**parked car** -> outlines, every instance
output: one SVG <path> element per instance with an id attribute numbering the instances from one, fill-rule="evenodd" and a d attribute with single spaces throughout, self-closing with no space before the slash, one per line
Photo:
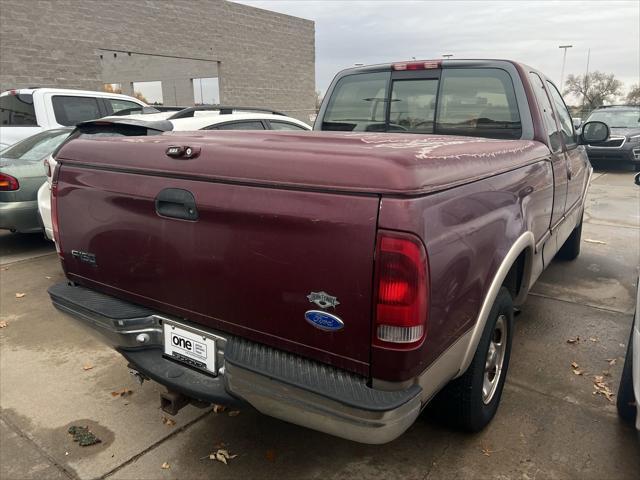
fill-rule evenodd
<path id="1" fill-rule="evenodd" d="M 28 88 L 5 91 L 0 94 L 0 150 L 21 140 L 42 131 L 67 126 L 73 126 L 81 122 L 107 116 L 124 109 L 146 107 L 144 102 L 130 96 L 105 92 L 52 88 Z"/>
<path id="2" fill-rule="evenodd" d="M 38 133 L 7 148 L 0 153 L 0 229 L 5 229 L 13 232 L 28 233 L 41 231 L 43 227 L 39 215 L 36 197 L 38 189 L 46 177 L 43 165 L 43 159 L 49 155 L 58 147 L 71 132 L 71 128 L 53 129 Z"/>
<path id="3" fill-rule="evenodd" d="M 171 414 L 190 401 L 224 403 L 245 402 L 267 415 L 358 442 L 387 443 L 402 434 L 434 397 L 451 423 L 470 432 L 484 428 L 497 411 L 509 363 L 513 333 L 513 311 L 554 256 L 573 260 L 579 253 L 585 197 L 592 171 L 582 144 L 607 140 L 608 126 L 599 122 L 587 123 L 578 137 L 559 91 L 544 75 L 520 63 L 492 60 L 402 62 L 341 71 L 327 92 L 315 126 L 334 132 L 167 132 L 151 137 L 77 137 L 64 144 L 58 153 L 52 188 L 56 243 L 68 281 L 49 288 L 52 304 L 102 336 L 124 356 L 139 380 L 151 379 L 168 387 L 161 404 Z"/>
<path id="4" fill-rule="evenodd" d="M 626 353 L 625 361 L 618 391 L 617 406 L 619 415 L 622 419 L 630 424 L 635 425 L 636 429 L 640 432 L 640 415 L 638 412 L 638 405 L 640 405 L 640 321 L 637 319 L 640 312 L 640 276 L 636 284 L 637 288 L 635 313 Z M 640 186 L 640 172 L 635 177 L 635 184 Z"/>
<path id="5" fill-rule="evenodd" d="M 605 106 L 597 108 L 588 116 L 587 121 L 600 121 L 606 123 L 611 131 L 611 136 L 606 142 L 587 145 L 587 153 L 591 162 L 605 165 L 616 164 L 625 164 L 633 166 L 636 171 L 640 171 L 640 105 L 618 105 L 614 106 Z"/>
<path id="6" fill-rule="evenodd" d="M 216 130 L 279 130 L 308 131 L 312 128 L 303 122 L 279 112 L 267 109 L 246 107 L 197 106 L 185 108 L 177 112 L 171 107 L 165 107 L 160 111 L 154 107 L 145 107 L 144 113 L 135 108 L 136 113 L 125 115 L 120 114 L 104 118 L 94 123 L 88 123 L 78 129 L 77 135 L 99 135 L 112 134 L 125 135 L 156 134 L 163 131 Z M 44 226 L 45 236 L 53 241 L 53 233 L 51 215 L 51 173 L 56 165 L 55 159 L 51 157 L 46 161 L 47 178 L 38 191 L 39 210 Z"/>

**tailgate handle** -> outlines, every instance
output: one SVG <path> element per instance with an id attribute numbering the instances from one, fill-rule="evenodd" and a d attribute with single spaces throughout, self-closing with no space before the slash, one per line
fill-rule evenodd
<path id="1" fill-rule="evenodd" d="M 198 219 L 198 212 L 196 206 L 195 199 L 192 193 L 186 190 L 171 188 L 165 188 L 156 196 L 155 203 L 156 213 L 161 216 L 166 217 L 194 221 Z"/>

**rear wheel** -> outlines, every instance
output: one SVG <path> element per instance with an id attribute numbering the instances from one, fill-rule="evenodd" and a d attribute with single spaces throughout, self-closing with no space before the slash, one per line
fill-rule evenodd
<path id="1" fill-rule="evenodd" d="M 454 380 L 442 390 L 436 399 L 434 407 L 438 413 L 444 414 L 447 422 L 458 428 L 472 432 L 477 432 L 486 426 L 495 415 L 499 404 L 508 368 L 513 334 L 513 302 L 508 290 L 503 286 L 499 292 L 491 311 L 484 331 L 473 359 L 467 371 L 460 377 Z"/>
<path id="2" fill-rule="evenodd" d="M 579 256 L 581 247 L 581 238 L 582 228 L 583 222 L 581 217 L 580 223 L 571 233 L 565 242 L 559 250 L 557 254 L 557 258 L 564 260 L 574 260 Z"/>

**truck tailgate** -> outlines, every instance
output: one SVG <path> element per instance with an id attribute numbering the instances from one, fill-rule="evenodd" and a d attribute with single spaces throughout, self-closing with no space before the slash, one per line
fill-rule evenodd
<path id="1" fill-rule="evenodd" d="M 57 206 L 61 248 L 68 277 L 77 282 L 200 324 L 332 364 L 364 375 L 368 374 L 371 334 L 373 260 L 379 200 L 378 195 L 352 194 L 225 182 L 202 178 L 121 169 L 62 160 L 58 178 Z M 196 218 L 188 220 L 159 215 L 159 193 L 167 189 L 179 189 L 193 194 Z M 334 307 L 324 305 L 326 311 L 340 317 L 345 327 L 333 332 L 319 329 L 305 320 L 305 311 L 323 309 L 307 298 L 314 292 L 324 292 L 337 298 L 338 304 Z M 206 160 L 194 158 L 189 165 Z"/>

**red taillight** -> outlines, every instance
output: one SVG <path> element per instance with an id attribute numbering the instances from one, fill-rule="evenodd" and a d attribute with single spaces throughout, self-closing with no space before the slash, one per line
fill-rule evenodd
<path id="1" fill-rule="evenodd" d="M 0 191 L 14 191 L 19 189 L 19 181 L 14 177 L 4 173 L 0 173 Z"/>
<path id="2" fill-rule="evenodd" d="M 374 342 L 376 345 L 407 349 L 417 347 L 425 337 L 427 324 L 428 282 L 427 256 L 423 245 L 419 239 L 413 235 L 398 232 L 380 231 L 377 236 L 375 285 L 376 289 Z"/>
<path id="3" fill-rule="evenodd" d="M 437 69 L 441 67 L 441 62 L 436 60 L 434 61 L 424 61 L 402 62 L 396 63 L 392 65 L 392 69 L 397 71 L 414 70 Z"/>

